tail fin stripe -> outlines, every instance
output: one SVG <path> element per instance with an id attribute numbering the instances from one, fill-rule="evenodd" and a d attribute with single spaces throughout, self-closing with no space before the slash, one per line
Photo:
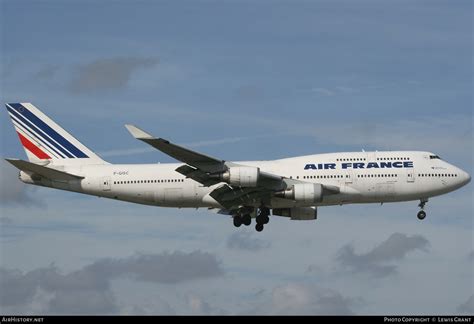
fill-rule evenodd
<path id="1" fill-rule="evenodd" d="M 37 128 L 26 119 L 22 116 L 20 115 L 14 110 L 7 106 L 8 112 L 9 110 L 11 118 L 15 117 L 19 120 L 25 125 L 28 126 L 35 135 L 35 137 L 40 138 L 40 134 L 42 134 L 43 139 L 48 142 L 59 150 L 65 155 L 69 158 L 74 158 L 74 156 L 65 149 L 55 142 L 47 137 L 42 131 Z"/>
<path id="2" fill-rule="evenodd" d="M 35 146 L 39 148 L 52 158 L 54 158 L 59 159 L 60 157 L 50 149 L 47 147 L 41 144 L 36 138 L 31 136 L 22 129 L 23 128 L 18 127 L 17 129 L 16 127 L 16 132 L 20 135 L 21 135 Z M 27 148 L 24 144 L 20 136 L 20 140 L 25 149 L 26 148 Z"/>
<path id="3" fill-rule="evenodd" d="M 12 119 L 14 125 L 17 129 L 21 131 L 26 135 L 30 136 L 31 138 L 35 139 L 47 148 L 50 153 L 51 154 L 52 154 L 57 158 L 65 158 L 65 156 L 49 144 L 42 139 L 42 138 L 38 136 L 19 121 L 16 117 L 11 114 L 9 115 Z"/>
<path id="4" fill-rule="evenodd" d="M 48 125 L 32 113 L 24 106 L 18 103 L 14 104 L 9 105 L 18 112 L 36 126 L 60 144 L 74 155 L 79 158 L 88 158 L 88 156 L 72 144 Z"/>
<path id="5" fill-rule="evenodd" d="M 16 129 L 17 133 L 19 132 L 20 133 L 31 142 L 42 149 L 43 150 L 49 155 L 57 159 L 64 158 L 64 156 L 58 153 L 54 150 L 46 143 L 44 143 L 41 139 L 37 137 L 26 128 L 25 128 L 13 121 L 13 123 Z"/>
<path id="6" fill-rule="evenodd" d="M 19 132 L 17 132 L 18 135 L 23 146 L 40 159 L 51 159 L 51 157 L 30 141 Z"/>

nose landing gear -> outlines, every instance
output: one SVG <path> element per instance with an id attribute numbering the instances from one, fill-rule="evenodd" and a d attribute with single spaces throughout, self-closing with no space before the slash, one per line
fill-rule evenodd
<path id="1" fill-rule="evenodd" d="M 417 213 L 417 217 L 419 220 L 423 220 L 426 216 L 426 212 L 422 210 Z"/>
<path id="2" fill-rule="evenodd" d="M 424 210 L 425 205 L 428 201 L 428 199 L 420 199 L 420 204 L 418 205 L 421 209 L 417 214 L 417 218 L 420 220 L 422 220 L 426 218 L 426 212 Z"/>

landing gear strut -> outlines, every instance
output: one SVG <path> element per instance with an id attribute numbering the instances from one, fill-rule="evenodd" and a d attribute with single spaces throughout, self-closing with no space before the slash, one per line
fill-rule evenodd
<path id="1" fill-rule="evenodd" d="M 426 218 L 426 212 L 424 210 L 425 205 L 428 201 L 428 199 L 420 199 L 420 204 L 418 206 L 422 209 L 418 212 L 417 217 L 420 220 L 422 220 Z"/>
<path id="2" fill-rule="evenodd" d="M 261 232 L 264 228 L 264 224 L 267 224 L 269 221 L 270 210 L 268 208 L 264 207 L 263 207 L 259 209 L 259 213 L 257 217 L 256 218 L 256 224 L 255 229 L 256 227 L 256 231 Z"/>

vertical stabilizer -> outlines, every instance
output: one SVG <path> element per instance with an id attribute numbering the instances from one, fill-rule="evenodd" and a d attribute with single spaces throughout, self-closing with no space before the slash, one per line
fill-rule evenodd
<path id="1" fill-rule="evenodd" d="M 55 164 L 61 165 L 74 164 L 103 164 L 107 163 L 85 146 L 69 133 L 30 103 L 7 103 L 6 107 L 13 123 L 21 143 L 24 148 L 30 162 L 45 164 L 49 162 Z"/>

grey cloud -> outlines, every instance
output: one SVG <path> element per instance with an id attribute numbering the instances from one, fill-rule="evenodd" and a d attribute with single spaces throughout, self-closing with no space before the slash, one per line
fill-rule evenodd
<path id="1" fill-rule="evenodd" d="M 49 298 L 42 309 L 37 310 L 38 313 L 51 314 L 114 314 L 119 311 L 115 297 L 111 288 L 111 280 L 121 277 L 126 277 L 137 280 L 158 283 L 177 283 L 195 279 L 215 277 L 223 273 L 215 256 L 204 252 L 197 251 L 189 253 L 179 252 L 150 255 L 143 254 L 121 259 L 105 259 L 97 261 L 79 270 L 62 275 L 59 270 L 53 266 L 37 269 L 24 273 L 18 270 L 12 270 L 0 268 L 0 306 L 12 313 L 25 313 L 25 309 L 30 308 L 39 290 L 48 293 Z"/>
<path id="2" fill-rule="evenodd" d="M 9 225 L 13 223 L 13 219 L 12 219 L 8 217 L 0 217 L 0 225 Z"/>
<path id="3" fill-rule="evenodd" d="M 196 315 L 224 315 L 228 314 L 226 311 L 219 308 L 214 307 L 211 305 L 201 297 L 196 295 L 188 295 L 187 298 L 187 302 L 190 309 L 191 314 Z"/>
<path id="4" fill-rule="evenodd" d="M 32 283 L 27 280 L 30 278 L 28 275 L 24 275 L 18 270 L 14 270 L 0 269 L 0 304 L 2 307 L 25 303 L 30 301 L 35 292 L 37 287 L 37 283 L 35 282 Z"/>
<path id="5" fill-rule="evenodd" d="M 381 277 L 396 273 L 398 266 L 386 263 L 403 259 L 409 252 L 417 250 L 426 250 L 429 245 L 429 241 L 421 235 L 408 236 L 400 233 L 393 233 L 388 239 L 377 246 L 370 251 L 364 254 L 357 254 L 353 245 L 351 244 L 344 246 L 339 252 L 337 256 L 337 260 L 343 268 L 352 272 L 367 272 L 375 275 Z"/>
<path id="6" fill-rule="evenodd" d="M 468 258 L 470 261 L 474 261 L 474 251 L 471 251 L 468 256 Z"/>
<path id="7" fill-rule="evenodd" d="M 40 81 L 49 80 L 53 78 L 56 75 L 60 68 L 58 65 L 47 65 L 42 68 L 34 74 L 34 78 Z"/>
<path id="8" fill-rule="evenodd" d="M 37 310 L 41 313 L 54 314 L 111 314 L 117 311 L 114 297 L 110 289 L 109 278 L 84 270 L 80 270 L 63 276 L 56 267 L 52 267 L 42 268 L 31 271 L 24 274 L 17 270 L 0 269 L 0 305 L 8 309 L 14 313 L 24 313 L 38 291 L 45 291 L 51 293 L 51 297 L 42 310 Z"/>
<path id="9" fill-rule="evenodd" d="M 352 308 L 355 304 L 356 300 L 342 296 L 341 294 L 333 290 L 327 289 L 312 285 L 305 285 L 293 283 L 277 287 L 273 289 L 270 302 L 261 305 L 251 313 L 266 315 L 349 315 L 353 314 Z"/>
<path id="10" fill-rule="evenodd" d="M 55 292 L 55 296 L 49 303 L 48 313 L 55 314 L 115 314 L 118 310 L 113 292 L 109 289 L 101 291 L 97 289 L 82 289 L 74 291 L 70 291 L 62 289 Z"/>
<path id="11" fill-rule="evenodd" d="M 121 315 L 155 315 L 159 314 L 160 316 L 167 315 L 177 315 L 176 311 L 167 301 L 157 297 L 152 298 L 146 301 L 142 301 L 139 305 L 121 305 Z"/>
<path id="12" fill-rule="evenodd" d="M 257 251 L 269 247 L 270 243 L 257 238 L 252 237 L 252 233 L 248 232 L 235 232 L 228 238 L 227 243 L 227 247 L 231 249 L 236 249 L 252 251 Z"/>
<path id="13" fill-rule="evenodd" d="M 107 58 L 99 59 L 79 67 L 77 75 L 70 83 L 69 88 L 73 93 L 86 93 L 107 90 L 120 89 L 126 87 L 133 73 L 139 69 L 151 68 L 158 64 L 158 58 L 120 57 L 117 58 Z"/>
<path id="14" fill-rule="evenodd" d="M 29 189 L 28 189 L 27 185 L 23 184 L 18 178 L 18 170 L 3 160 L 0 164 L 0 204 L 10 205 L 21 204 L 22 206 L 35 205 L 41 204 L 36 200 L 31 197 L 28 193 Z"/>
<path id="15" fill-rule="evenodd" d="M 223 272 L 216 257 L 212 254 L 199 251 L 188 253 L 180 252 L 166 253 L 155 255 L 149 255 L 141 254 L 125 259 L 110 259 L 100 260 L 87 268 L 96 273 L 108 274 L 115 277 L 124 276 L 128 276 L 134 279 L 148 282 L 165 283 L 177 283 L 197 279 L 221 276 Z"/>
<path id="16" fill-rule="evenodd" d="M 461 313 L 470 314 L 474 314 L 474 295 L 471 295 L 466 302 L 457 307 L 457 311 Z"/>

